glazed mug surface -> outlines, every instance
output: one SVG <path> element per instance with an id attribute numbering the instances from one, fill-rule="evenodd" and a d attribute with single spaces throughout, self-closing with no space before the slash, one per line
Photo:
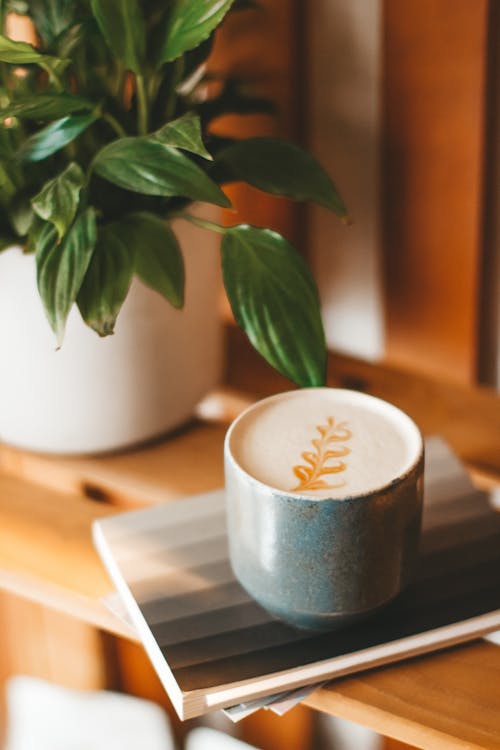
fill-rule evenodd
<path id="1" fill-rule="evenodd" d="M 417 558 L 421 519 L 424 459 L 423 440 L 414 422 L 396 407 L 368 395 L 343 389 L 315 388 L 279 394 L 252 405 L 235 420 L 227 432 L 224 448 L 229 549 L 232 567 L 242 586 L 268 611 L 296 627 L 321 630 L 338 627 L 371 614 L 394 599 L 408 583 Z M 398 454 L 398 430 L 402 439 L 401 461 L 383 455 L 386 449 Z M 287 429 L 273 434 L 273 419 Z M 288 467 L 286 459 L 294 457 L 297 463 Z M 304 446 L 305 434 L 313 436 Z M 310 449 L 298 452 L 300 445 Z M 275 470 L 277 459 L 283 465 Z"/>

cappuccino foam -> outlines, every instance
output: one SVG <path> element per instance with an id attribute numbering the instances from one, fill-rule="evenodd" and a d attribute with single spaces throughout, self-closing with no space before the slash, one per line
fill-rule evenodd
<path id="1" fill-rule="evenodd" d="M 414 466 L 422 450 L 422 440 L 419 431 L 411 419 L 397 408 L 379 399 L 354 391 L 330 388 L 311 388 L 284 393 L 265 399 L 251 407 L 238 418 L 228 434 L 228 446 L 233 458 L 246 473 L 272 488 L 293 494 L 319 499 L 331 497 L 338 499 L 368 494 L 389 484 Z"/>

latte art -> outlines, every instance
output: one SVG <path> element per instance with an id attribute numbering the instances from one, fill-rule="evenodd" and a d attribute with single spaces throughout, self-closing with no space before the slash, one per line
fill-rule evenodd
<path id="1" fill-rule="evenodd" d="M 335 424 L 334 417 L 328 417 L 325 425 L 315 427 L 320 436 L 311 440 L 314 451 L 304 451 L 301 455 L 307 465 L 297 465 L 293 467 L 294 474 L 300 480 L 298 485 L 290 490 L 297 492 L 310 490 L 329 489 L 337 489 L 346 485 L 346 480 L 342 479 L 333 484 L 326 481 L 325 476 L 344 472 L 348 466 L 342 459 L 350 453 L 351 449 L 344 445 L 334 448 L 332 444 L 336 444 L 340 441 L 346 443 L 352 436 L 351 431 L 346 427 L 346 423 Z"/>
<path id="2" fill-rule="evenodd" d="M 263 400 L 243 414 L 234 424 L 228 437 L 230 453 L 242 469 L 253 478 L 273 488 L 284 492 L 319 499 L 332 497 L 340 499 L 369 493 L 385 486 L 414 466 L 422 449 L 421 435 L 410 418 L 394 406 L 362 393 L 342 389 L 326 388 L 312 388 L 289 392 Z"/>

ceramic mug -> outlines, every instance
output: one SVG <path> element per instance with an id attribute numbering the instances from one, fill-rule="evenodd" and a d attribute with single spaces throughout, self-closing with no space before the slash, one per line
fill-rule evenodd
<path id="1" fill-rule="evenodd" d="M 396 407 L 366 394 L 340 389 L 314 388 L 274 395 L 249 407 L 232 424 L 227 433 L 224 447 L 229 549 L 233 571 L 245 589 L 268 611 L 296 627 L 311 629 L 331 629 L 364 617 L 392 601 L 407 584 L 417 558 L 422 506 L 424 457 L 422 436 L 413 421 Z M 266 460 L 278 451 L 293 453 L 314 422 L 315 436 L 292 469 L 297 486 L 288 489 L 284 461 L 281 476 L 272 477 L 274 463 Z M 403 458 L 391 466 L 390 456 L 383 459 L 383 448 L 397 454 L 399 437 L 404 445 Z M 273 413 L 287 430 L 273 433 Z M 384 430 L 376 429 L 383 419 L 387 420 Z M 373 479 L 370 486 L 370 460 Z"/>

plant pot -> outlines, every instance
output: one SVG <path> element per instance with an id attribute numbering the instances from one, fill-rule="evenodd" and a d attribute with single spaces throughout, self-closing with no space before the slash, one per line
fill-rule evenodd
<path id="1" fill-rule="evenodd" d="M 135 279 L 117 321 L 115 335 L 102 339 L 84 324 L 76 307 L 71 311 L 62 348 L 55 352 L 55 338 L 48 324 L 36 286 L 34 256 L 23 254 L 19 247 L 9 248 L 0 254 L 0 347 L 3 354 L 0 376 L 0 439 L 16 446 L 37 451 L 72 454 L 104 452 L 119 449 L 154 438 L 179 426 L 190 417 L 198 401 L 218 383 L 222 365 L 222 327 L 219 314 L 220 277 L 217 236 L 181 221 L 175 228 L 182 248 L 186 267 L 186 302 L 183 310 L 176 310 L 158 294 Z"/>

